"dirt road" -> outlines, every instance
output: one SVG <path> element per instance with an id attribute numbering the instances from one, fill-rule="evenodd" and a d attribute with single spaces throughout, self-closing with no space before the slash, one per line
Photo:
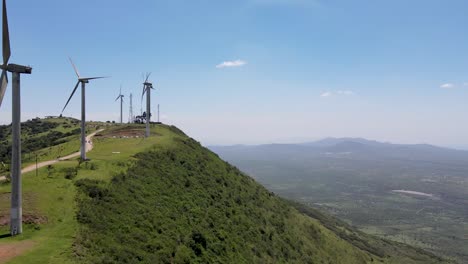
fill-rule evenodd
<path id="1" fill-rule="evenodd" d="M 67 156 L 62 157 L 58 159 L 41 162 L 37 164 L 37 168 L 41 168 L 50 165 L 54 164 L 60 161 L 71 159 L 80 156 L 80 152 L 76 152 Z M 100 129 L 91 134 L 86 137 L 86 142 L 85 149 L 86 147 L 86 152 L 88 152 L 93 149 L 93 145 L 91 140 L 93 136 L 94 136 L 98 133 L 104 130 L 105 129 Z M 33 171 L 36 169 L 36 164 L 32 164 L 22 169 L 22 174 Z M 6 176 L 0 176 L 0 181 L 2 181 L 6 180 Z"/>

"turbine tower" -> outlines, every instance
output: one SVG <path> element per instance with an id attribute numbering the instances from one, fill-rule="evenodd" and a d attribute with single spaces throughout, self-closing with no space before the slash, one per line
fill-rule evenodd
<path id="1" fill-rule="evenodd" d="M 123 96 L 121 92 L 121 88 L 120 86 L 120 91 L 118 96 L 115 101 L 119 100 L 120 98 L 120 124 L 123 124 L 123 109 L 122 111 L 123 107 L 122 109 L 123 105 L 123 101 L 124 95 Z"/>
<path id="2" fill-rule="evenodd" d="M 131 92 L 130 95 L 130 100 L 129 115 L 129 123 L 133 123 L 134 122 L 133 111 L 133 104 L 132 106 L 133 96 Z"/>
<path id="3" fill-rule="evenodd" d="M 90 77 L 88 78 L 80 77 L 79 73 L 71 58 L 69 58 L 70 62 L 71 63 L 78 78 L 78 80 L 70 96 L 63 109 L 62 110 L 62 114 L 65 109 L 76 91 L 80 83 L 81 83 L 81 145 L 80 149 L 81 153 L 81 160 L 84 161 L 86 160 L 86 138 L 85 123 L 86 119 L 85 108 L 85 87 L 87 82 L 88 84 L 90 80 L 106 78 L 108 77 Z"/>
<path id="4" fill-rule="evenodd" d="M 12 72 L 12 146 L 11 169 L 11 177 L 12 185 L 11 200 L 10 223 L 10 234 L 14 236 L 22 233 L 22 199 L 21 192 L 22 188 L 21 183 L 21 144 L 20 131 L 21 127 L 20 88 L 20 74 L 31 74 L 32 68 L 28 66 L 24 66 L 15 64 L 8 64 L 11 54 L 8 21 L 7 16 L 6 1 L 3 0 L 2 41 L 3 61 L 3 65 L 1 65 L 2 72 L 0 82 L 0 107 L 8 84 L 7 72 Z"/>
<path id="5" fill-rule="evenodd" d="M 149 137 L 150 135 L 150 122 L 151 116 L 150 103 L 150 99 L 151 89 L 154 89 L 152 83 L 148 82 L 148 79 L 151 74 L 152 73 L 147 73 L 146 76 L 146 78 L 143 84 L 142 101 L 145 94 L 146 92 L 146 130 L 145 137 Z"/>
<path id="6" fill-rule="evenodd" d="M 160 123 L 160 106 L 158 103 L 157 108 L 157 122 Z"/>

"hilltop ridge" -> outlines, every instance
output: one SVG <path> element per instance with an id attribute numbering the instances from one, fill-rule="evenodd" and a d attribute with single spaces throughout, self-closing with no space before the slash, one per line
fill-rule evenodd
<path id="1" fill-rule="evenodd" d="M 21 239 L 34 242 L 31 250 L 13 259 L 11 263 L 30 263 L 39 261 L 52 263 L 278 263 L 443 263 L 441 259 L 429 253 L 401 244 L 385 241 L 359 233 L 348 226 L 316 211 L 287 201 L 277 196 L 173 126 L 159 125 L 152 127 L 151 137 L 145 140 L 141 137 L 144 127 L 139 125 L 114 125 L 97 134 L 93 143 L 94 148 L 88 155 L 91 161 L 82 163 L 76 160 L 63 161 L 51 168 L 40 168 L 38 177 L 24 176 L 25 207 L 24 214 L 41 220 L 26 224 L 24 237 L 0 241 L 0 245 Z M 0 190 L 4 194 L 9 191 L 6 184 Z M 0 213 L 7 211 L 0 207 Z"/>
<path id="2" fill-rule="evenodd" d="M 166 147 L 156 144 L 150 150 L 136 154 L 136 162 L 125 172 L 114 177 L 109 185 L 93 180 L 80 180 L 75 183 L 81 191 L 79 202 L 78 220 L 83 226 L 75 248 L 79 249 L 79 258 L 87 262 L 126 262 L 141 261 L 151 263 L 361 263 L 379 262 L 394 263 L 401 261 L 408 263 L 437 263 L 442 260 L 431 254 L 394 243 L 371 240 L 347 227 L 339 226 L 322 215 L 319 219 L 328 223 L 328 227 L 312 216 L 311 210 L 300 212 L 288 202 L 278 197 L 231 165 L 223 161 L 215 154 L 203 147 L 199 143 L 176 130 Z M 121 245 L 133 245 L 129 249 Z"/>

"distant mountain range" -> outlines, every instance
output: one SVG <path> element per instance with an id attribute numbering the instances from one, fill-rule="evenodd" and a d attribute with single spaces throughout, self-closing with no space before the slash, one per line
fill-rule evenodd
<path id="1" fill-rule="evenodd" d="M 399 159 L 425 161 L 458 163 L 463 162 L 468 162 L 468 151 L 451 149 L 425 144 L 396 144 L 381 142 L 359 138 L 326 138 L 319 141 L 295 144 L 276 144 L 254 145 L 213 146 L 208 147 L 213 151 L 223 156 L 241 155 L 245 158 L 251 157 L 257 159 L 261 159 L 261 157 L 282 156 L 286 158 L 289 156 L 309 158 L 323 156 L 365 160 L 386 159 Z"/>

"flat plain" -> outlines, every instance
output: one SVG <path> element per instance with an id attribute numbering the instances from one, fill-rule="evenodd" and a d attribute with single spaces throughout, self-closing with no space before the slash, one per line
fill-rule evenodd
<path id="1" fill-rule="evenodd" d="M 395 145 L 357 139 L 330 139 L 315 143 L 298 145 L 279 145 L 212 147 L 215 152 L 253 177 L 272 191 L 282 196 L 328 212 L 370 234 L 416 246 L 463 263 L 468 261 L 468 152 L 445 149 L 426 145 Z"/>

